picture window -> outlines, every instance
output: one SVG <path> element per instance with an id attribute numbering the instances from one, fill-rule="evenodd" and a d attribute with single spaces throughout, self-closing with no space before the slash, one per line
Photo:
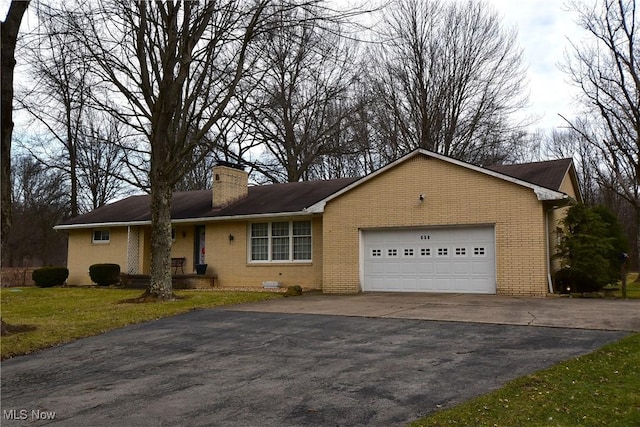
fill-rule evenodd
<path id="1" fill-rule="evenodd" d="M 311 261 L 312 257 L 312 246 L 311 221 L 280 221 L 282 222 L 262 223 L 255 223 L 250 225 L 250 252 L 249 257 L 250 261 L 261 262 Z"/>

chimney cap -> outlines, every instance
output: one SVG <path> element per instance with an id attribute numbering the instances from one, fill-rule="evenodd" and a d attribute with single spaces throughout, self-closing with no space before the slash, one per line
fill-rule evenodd
<path id="1" fill-rule="evenodd" d="M 244 166 L 241 165 L 237 163 L 227 162 L 229 161 L 217 160 L 215 166 L 223 166 L 240 170 L 244 171 Z"/>

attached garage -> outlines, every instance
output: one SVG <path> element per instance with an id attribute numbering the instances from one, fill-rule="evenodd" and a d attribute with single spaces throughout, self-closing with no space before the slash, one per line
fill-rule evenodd
<path id="1" fill-rule="evenodd" d="M 493 226 L 474 226 L 472 227 L 451 227 L 363 230 L 361 234 L 362 244 L 362 291 L 427 292 L 496 294 L 495 245 L 495 234 Z"/>

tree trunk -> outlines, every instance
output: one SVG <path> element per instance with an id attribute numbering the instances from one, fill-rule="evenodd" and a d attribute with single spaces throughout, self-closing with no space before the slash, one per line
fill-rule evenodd
<path id="1" fill-rule="evenodd" d="M 0 38 L 1 42 L 0 55 L 0 92 L 1 112 L 0 127 L 1 125 L 0 172 L 0 252 L 4 255 L 5 244 L 8 240 L 9 233 L 11 226 L 11 211 L 12 207 L 11 198 L 11 148 L 13 125 L 12 111 L 13 93 L 13 77 L 15 65 L 15 48 L 17 40 L 17 36 L 23 16 L 28 7 L 29 1 L 12 1 L 6 16 L 5 21 L 0 24 Z"/>
<path id="2" fill-rule="evenodd" d="M 172 188 L 158 171 L 152 166 L 152 172 L 150 176 L 151 182 L 151 210 L 152 214 L 151 235 L 151 277 L 150 286 L 148 290 L 148 295 L 159 300 L 169 300 L 173 299 L 173 295 L 171 271 L 171 261 L 170 261 L 172 242 L 171 235 L 171 204 Z"/>
<path id="3" fill-rule="evenodd" d="M 635 206 L 635 223 L 636 245 L 636 257 L 635 261 L 636 263 L 636 267 L 640 272 L 640 206 Z M 639 273 L 634 283 L 640 283 L 640 274 Z M 629 261 L 626 262 L 629 263 Z"/>

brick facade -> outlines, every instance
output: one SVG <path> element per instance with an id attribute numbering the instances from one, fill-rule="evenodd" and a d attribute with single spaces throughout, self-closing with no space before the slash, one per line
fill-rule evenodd
<path id="1" fill-rule="evenodd" d="M 323 210 L 312 207 L 309 214 L 262 216 L 254 221 L 283 221 L 312 219 L 312 262 L 253 263 L 249 261 L 249 228 L 252 220 L 228 220 L 214 219 L 198 223 L 182 222 L 174 225 L 175 235 L 171 257 L 187 257 L 184 274 L 193 274 L 195 231 L 197 226 L 205 226 L 207 274 L 217 276 L 216 285 L 223 287 L 261 287 L 264 281 L 277 281 L 285 285 L 300 285 L 306 288 L 319 288 L 328 293 L 355 293 L 361 291 L 361 232 L 368 229 L 395 228 L 478 226 L 492 226 L 495 232 L 496 252 L 496 293 L 504 295 L 545 296 L 549 289 L 549 253 L 553 253 L 558 236 L 556 231 L 566 209 L 552 201 L 542 203 L 531 188 L 434 157 L 421 154 L 410 156 L 370 177 L 350 190 L 328 201 Z M 108 262 L 120 264 L 123 272 L 127 271 L 129 233 L 127 227 L 113 227 L 109 244 L 92 244 L 92 229 L 69 229 L 69 285 L 90 285 L 88 270 L 90 264 Z M 150 226 L 136 226 L 139 240 L 137 274 L 148 274 L 150 259 Z M 568 175 L 560 190 L 575 198 L 576 185 Z M 243 171 L 223 166 L 218 172 L 228 172 L 234 176 L 232 181 L 241 180 Z"/>
<path id="2" fill-rule="evenodd" d="M 497 293 L 505 295 L 542 296 L 548 292 L 544 210 L 533 190 L 434 158 L 416 155 L 327 203 L 323 217 L 324 249 L 323 291 L 330 293 L 352 293 L 360 291 L 360 230 L 373 228 L 396 227 L 418 227 L 472 225 L 494 225 L 496 236 L 496 267 Z M 424 195 L 424 202 L 419 200 L 420 193 Z"/>

